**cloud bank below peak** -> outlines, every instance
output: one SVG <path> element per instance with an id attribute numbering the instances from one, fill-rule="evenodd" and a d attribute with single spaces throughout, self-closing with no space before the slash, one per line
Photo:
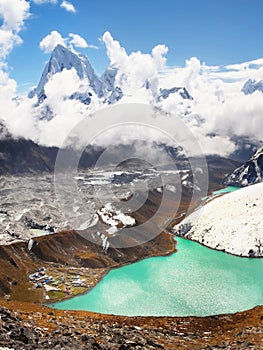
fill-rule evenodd
<path id="1" fill-rule="evenodd" d="M 166 62 L 166 55 L 169 49 L 164 45 L 158 45 L 153 48 L 151 54 L 144 54 L 140 51 L 132 52 L 129 56 L 125 49 L 121 46 L 119 42 L 112 37 L 111 33 L 107 31 L 103 34 L 102 39 L 106 47 L 107 53 L 111 66 L 115 67 L 118 69 L 116 77 L 116 85 L 120 86 L 123 92 L 128 95 L 136 93 L 136 91 L 144 86 L 146 82 L 155 90 L 154 93 L 157 93 L 158 83 L 158 72 L 164 69 Z"/>
<path id="2" fill-rule="evenodd" d="M 166 56 L 169 48 L 165 45 L 156 45 L 149 54 L 139 51 L 128 53 L 124 47 L 107 30 L 102 37 L 111 66 L 106 71 L 104 77 L 111 85 L 112 92 L 117 93 L 121 91 L 122 96 L 119 100 L 115 99 L 114 103 L 145 103 L 150 104 L 166 113 L 164 122 L 170 125 L 171 134 L 177 128 L 173 120 L 173 115 L 179 116 L 184 123 L 199 141 L 205 154 L 216 154 L 225 156 L 234 151 L 236 146 L 232 136 L 263 140 L 263 129 L 261 125 L 263 110 L 263 94 L 257 90 L 252 94 L 246 95 L 241 91 L 244 84 L 249 78 L 257 81 L 263 79 L 263 58 L 242 63 L 227 65 L 223 67 L 209 66 L 202 62 L 196 57 L 189 58 L 183 67 L 168 67 Z M 13 135 L 27 137 L 43 144 L 60 146 L 64 139 L 73 127 L 84 118 L 90 117 L 99 110 L 105 106 L 105 96 L 97 96 L 89 85 L 89 78 L 82 79 L 77 75 L 77 71 L 74 67 L 70 70 L 62 70 L 50 78 L 45 87 L 46 99 L 41 106 L 37 105 L 37 97 L 31 99 L 26 96 L 17 96 L 17 84 L 3 68 L 6 64 L 5 60 L 15 46 L 22 43 L 20 33 L 25 23 L 30 17 L 30 2 L 23 0 L 0 0 L 0 15 L 3 20 L 0 30 L 0 109 L 0 117 L 5 123 Z M 75 50 L 79 48 L 98 48 L 93 45 L 89 45 L 85 38 L 75 33 L 69 33 L 67 37 L 63 37 L 58 31 L 54 30 L 43 38 L 40 43 L 41 50 L 48 54 L 52 52 L 57 45 L 61 45 L 77 54 Z M 157 98 L 164 89 L 173 91 L 174 87 L 186 89 L 194 99 L 183 99 L 179 93 L 168 93 L 166 98 Z M 71 97 L 76 92 L 80 94 L 91 93 L 91 103 L 86 105 Z M 46 3 L 63 4 L 54 0 L 33 0 L 38 5 Z M 45 119 L 45 112 L 52 110 L 52 120 Z M 129 140 L 129 132 L 121 137 Z M 90 118 L 91 123 L 97 123 L 95 119 Z M 118 134 L 115 140 L 120 139 Z"/>

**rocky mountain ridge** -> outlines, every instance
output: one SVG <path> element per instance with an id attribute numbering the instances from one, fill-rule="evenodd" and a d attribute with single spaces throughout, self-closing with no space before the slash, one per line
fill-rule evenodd
<path id="1" fill-rule="evenodd" d="M 37 96 L 39 106 L 46 98 L 45 86 L 52 76 L 63 71 L 64 69 L 69 70 L 73 68 L 75 69 L 78 76 L 83 82 L 82 90 L 74 92 L 69 98 L 74 99 L 81 101 L 84 105 L 89 105 L 94 97 L 101 99 L 102 103 L 112 104 L 120 100 L 124 95 L 121 87 L 116 84 L 116 76 L 119 68 L 111 66 L 108 67 L 101 77 L 97 76 L 91 64 L 86 56 L 76 53 L 61 45 L 57 45 L 53 51 L 49 60 L 43 72 L 40 80 L 36 88 L 28 94 L 30 98 Z M 192 98 L 188 92 L 184 87 L 173 87 L 168 89 L 160 89 L 158 93 L 155 97 L 156 102 L 167 98 L 172 94 L 177 94 L 180 98 L 192 100 Z M 144 85 L 149 90 L 149 83 L 147 80 Z"/>
<path id="2" fill-rule="evenodd" d="M 242 165 L 236 169 L 229 175 L 228 175 L 224 181 L 225 184 L 234 186 L 238 186 L 242 187 L 262 182 L 263 180 L 263 147 L 261 147 L 253 154 L 251 158 Z"/>

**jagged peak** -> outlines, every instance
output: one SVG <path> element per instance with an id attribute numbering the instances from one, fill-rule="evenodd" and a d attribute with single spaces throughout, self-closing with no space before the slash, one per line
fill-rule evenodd
<path id="1" fill-rule="evenodd" d="M 163 99 L 167 99 L 171 94 L 178 94 L 184 99 L 193 100 L 193 98 L 189 93 L 185 87 L 173 87 L 168 89 L 166 88 L 160 89 L 158 98 L 156 99 L 159 101 Z"/>
<path id="2" fill-rule="evenodd" d="M 261 148 L 257 149 L 247 162 L 246 162 L 238 168 L 233 171 L 225 180 L 224 182 L 228 185 L 241 186 L 246 186 L 261 182 L 263 181 L 263 147 L 259 147 Z"/>
<path id="3" fill-rule="evenodd" d="M 61 72 L 65 69 L 70 69 L 75 68 L 76 72 L 80 79 L 88 79 L 89 83 L 89 86 L 87 86 L 87 95 L 89 92 L 90 88 L 94 91 L 97 96 L 100 97 L 103 95 L 103 82 L 99 79 L 94 70 L 88 59 L 85 55 L 80 54 L 60 44 L 58 44 L 54 49 L 51 54 L 49 61 L 46 66 L 44 70 L 38 85 L 34 90 L 30 92 L 29 97 L 31 98 L 37 95 L 38 99 L 38 104 L 39 104 L 46 99 L 45 90 L 45 86 L 49 79 L 55 74 Z"/>
<path id="4" fill-rule="evenodd" d="M 104 85 L 105 90 L 108 91 L 113 91 L 115 87 L 115 81 L 118 70 L 119 69 L 113 66 L 109 66 L 102 75 L 101 78 L 102 81 Z"/>
<path id="5" fill-rule="evenodd" d="M 263 80 L 258 80 L 258 81 L 254 79 L 248 79 L 243 86 L 242 90 L 241 91 L 246 95 L 254 93 L 256 91 L 258 91 L 263 92 Z"/>
<path id="6" fill-rule="evenodd" d="M 63 50 L 72 51 L 70 49 L 65 46 L 61 44 L 57 44 L 53 51 L 54 52 L 59 50 Z"/>
<path id="7" fill-rule="evenodd" d="M 53 50 L 51 54 L 51 60 L 53 56 L 54 57 L 61 57 L 63 60 L 63 56 L 69 56 L 73 57 L 82 61 L 86 61 L 91 65 L 89 61 L 88 57 L 78 52 L 71 48 L 58 44 Z"/>

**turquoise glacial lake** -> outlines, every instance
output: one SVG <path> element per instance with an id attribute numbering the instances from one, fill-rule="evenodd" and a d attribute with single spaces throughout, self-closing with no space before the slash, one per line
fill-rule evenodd
<path id="1" fill-rule="evenodd" d="M 233 192 L 240 189 L 240 187 L 230 186 L 228 186 L 224 188 L 213 192 L 214 195 L 228 193 Z"/>
<path id="2" fill-rule="evenodd" d="M 141 315 L 150 316 L 187 316 L 191 315 L 202 316 L 224 313 L 231 313 L 248 309 L 263 304 L 263 287 L 262 283 L 263 271 L 263 259 L 241 258 L 207 248 L 194 242 L 185 240 L 181 238 L 176 238 L 178 252 L 166 257 L 149 258 L 139 262 L 110 271 L 97 286 L 87 293 L 62 302 L 52 304 L 50 306 L 58 309 L 85 310 L 102 313 L 135 316 Z"/>
<path id="3" fill-rule="evenodd" d="M 230 193 L 240 189 L 240 187 L 230 186 L 228 186 L 226 187 L 216 191 L 212 192 L 212 195 L 217 195 L 222 194 Z M 203 197 L 202 199 L 203 201 L 209 198 L 211 195 L 209 196 Z"/>

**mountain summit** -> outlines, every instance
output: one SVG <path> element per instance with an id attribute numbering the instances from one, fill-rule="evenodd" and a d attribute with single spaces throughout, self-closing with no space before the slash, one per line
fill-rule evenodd
<path id="1" fill-rule="evenodd" d="M 75 53 L 65 47 L 61 45 L 57 45 L 52 53 L 51 57 L 44 70 L 38 85 L 29 95 L 30 98 L 37 96 L 40 103 L 46 98 L 45 91 L 45 86 L 48 81 L 51 77 L 57 73 L 61 72 L 65 69 L 69 70 L 75 68 L 76 72 L 80 79 L 88 79 L 90 88 L 96 93 L 98 97 L 102 97 L 104 93 L 104 85 L 102 81 L 98 78 L 87 57 L 81 54 Z"/>
<path id="2" fill-rule="evenodd" d="M 121 99 L 124 95 L 121 87 L 116 84 L 116 77 L 118 73 L 118 68 L 111 66 L 108 67 L 101 77 L 97 76 L 91 64 L 86 56 L 75 52 L 61 45 L 57 45 L 52 53 L 49 61 L 45 67 L 38 85 L 34 90 L 29 93 L 30 98 L 37 96 L 39 106 L 47 97 L 45 91 L 45 87 L 50 78 L 56 74 L 61 72 L 65 69 L 69 70 L 73 68 L 75 69 L 78 76 L 81 80 L 86 79 L 88 83 L 84 90 L 81 93 L 77 91 L 70 96 L 71 99 L 76 99 L 87 105 L 91 104 L 92 96 L 95 95 L 100 100 L 102 104 L 113 104 Z M 184 87 L 173 87 L 169 89 L 159 89 L 159 93 L 154 98 L 156 104 L 174 94 L 178 95 L 183 99 L 187 99 L 191 100 L 192 98 Z M 144 85 L 149 89 L 149 83 L 147 80 Z M 48 111 L 49 119 L 51 119 L 52 111 Z M 145 101 L 146 103 L 151 101 Z"/>

